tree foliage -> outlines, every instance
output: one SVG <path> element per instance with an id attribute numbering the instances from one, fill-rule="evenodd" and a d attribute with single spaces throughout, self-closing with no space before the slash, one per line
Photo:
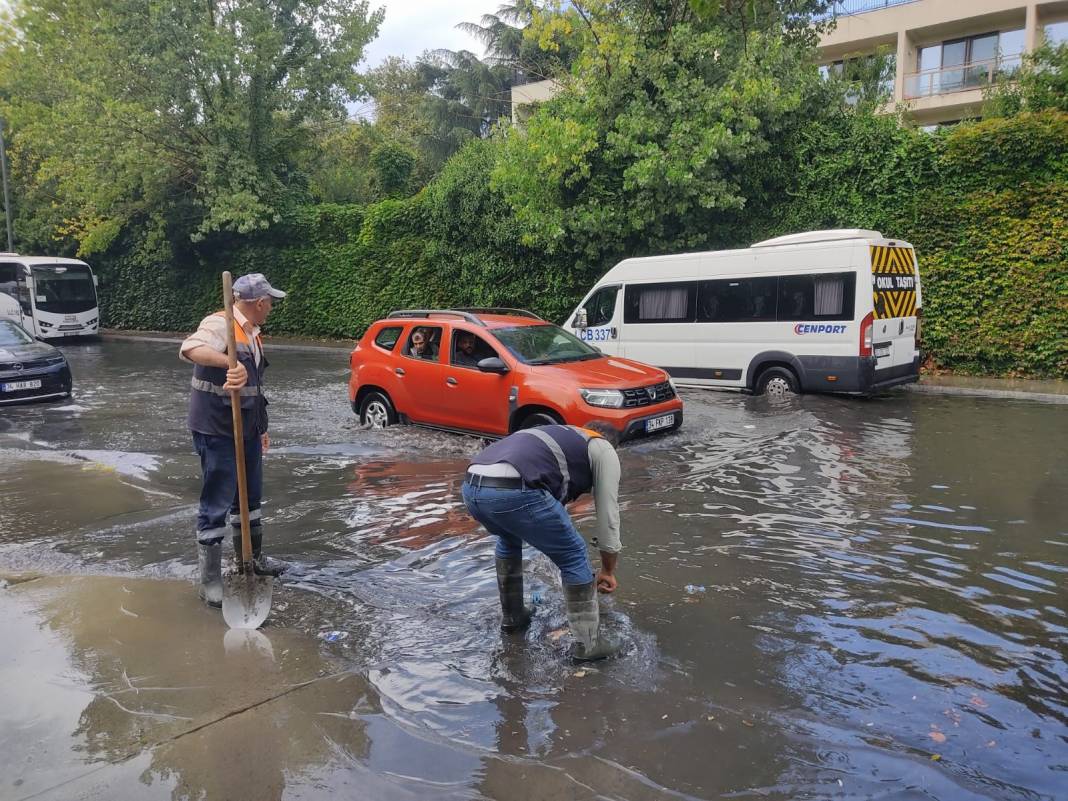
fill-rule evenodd
<path id="1" fill-rule="evenodd" d="M 152 219 L 157 227 L 199 238 L 219 230 L 246 233 L 267 228 L 290 206 L 306 197 L 304 182 L 294 169 L 294 155 L 315 123 L 344 117 L 344 103 L 360 91 L 353 69 L 377 29 L 381 13 L 370 13 L 366 0 L 178 0 L 17 0 L 0 42 L 0 100 L 11 126 L 16 173 L 35 195 L 51 200 L 61 221 L 58 232 L 72 237 L 81 253 L 102 252 L 132 220 Z"/>

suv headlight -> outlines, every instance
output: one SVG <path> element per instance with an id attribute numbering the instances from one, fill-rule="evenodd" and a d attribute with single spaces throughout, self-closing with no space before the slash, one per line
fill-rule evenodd
<path id="1" fill-rule="evenodd" d="M 622 408 L 624 401 L 624 397 L 622 392 L 618 390 L 608 389 L 580 389 L 580 394 L 585 401 L 591 406 L 615 408 Z"/>

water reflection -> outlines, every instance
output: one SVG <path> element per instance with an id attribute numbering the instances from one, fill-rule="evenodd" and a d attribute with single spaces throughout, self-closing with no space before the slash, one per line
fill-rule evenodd
<path id="1" fill-rule="evenodd" d="M 276 445 L 267 468 L 267 536 L 273 551 L 295 563 L 273 613 L 269 650 L 260 643 L 203 643 L 214 659 L 262 659 L 282 682 L 336 667 L 347 677 L 335 689 L 287 695 L 264 720 L 294 720 L 290 742 L 264 742 L 265 753 L 283 765 L 287 797 L 367 792 L 375 797 L 518 798 L 813 797 L 1056 798 L 1068 766 L 1068 627 L 1063 588 L 1068 566 L 1066 423 L 1062 406 L 903 394 L 867 401 L 802 396 L 777 403 L 738 395 L 686 392 L 687 424 L 678 434 L 633 443 L 622 449 L 624 546 L 618 595 L 606 603 L 607 622 L 630 643 L 623 659 L 577 668 L 564 658 L 569 643 L 555 569 L 530 553 L 527 580 L 544 585 L 546 599 L 524 637 L 500 637 L 491 541 L 469 520 L 459 501 L 459 480 L 479 441 L 409 428 L 367 433 L 354 427 L 331 355 L 278 356 L 271 369 L 286 388 L 272 405 Z M 93 357 L 108 376 L 68 418 L 38 410 L 16 418 L 1 435 L 13 450 L 76 452 L 128 471 L 72 471 L 68 482 L 99 496 L 63 512 L 22 502 L 18 532 L 4 531 L 0 565 L 40 543 L 33 531 L 54 532 L 37 566 L 129 573 L 191 571 L 188 534 L 198 477 L 181 424 L 184 398 L 149 409 L 131 401 L 118 416 L 103 413 L 131 361 L 142 381 L 172 381 L 153 347 L 105 348 Z M 138 734 L 189 725 L 202 714 L 203 696 L 131 692 L 107 656 L 123 650 L 93 644 L 114 632 L 96 627 L 78 650 L 98 655 L 77 663 L 76 673 L 101 677 L 81 739 L 97 757 L 117 758 Z M 146 774 L 145 792 L 182 783 L 240 796 L 239 786 L 213 787 L 194 751 L 175 749 Z M 127 673 L 135 687 L 165 686 L 134 677 L 167 670 L 151 664 Z M 130 715 L 102 696 L 124 690 L 117 700 L 129 709 L 193 721 Z M 29 486 L 31 469 L 6 465 L 8 479 Z M 278 792 L 278 775 L 269 771 L 260 790 L 267 798 Z M 574 508 L 581 525 L 590 530 L 592 505 Z M 156 427 L 156 448 L 130 435 Z M 111 610 L 114 631 L 136 619 Z M 91 505 L 108 501 L 117 517 Z"/>

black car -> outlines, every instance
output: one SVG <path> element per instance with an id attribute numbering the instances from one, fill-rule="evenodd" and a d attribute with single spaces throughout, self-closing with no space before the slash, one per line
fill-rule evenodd
<path id="1" fill-rule="evenodd" d="M 70 397 L 72 389 L 72 375 L 65 357 L 56 347 L 37 340 L 18 324 L 10 320 L 0 319 L 0 405 L 32 400 Z"/>

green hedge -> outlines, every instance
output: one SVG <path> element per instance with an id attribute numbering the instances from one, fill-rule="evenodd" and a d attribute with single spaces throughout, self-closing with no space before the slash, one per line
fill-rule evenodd
<path id="1" fill-rule="evenodd" d="M 923 287 L 924 348 L 939 366 L 974 374 L 1065 377 L 1068 370 L 1068 113 L 1046 112 L 966 124 L 935 136 L 901 126 L 894 118 L 847 113 L 803 128 L 779 146 L 790 154 L 789 173 L 777 194 L 752 200 L 745 210 L 709 220 L 708 248 L 739 246 L 782 233 L 830 227 L 872 227 L 916 245 Z M 369 207 L 319 206 L 299 209 L 268 233 L 252 239 L 223 238 L 180 248 L 151 225 L 125 235 L 98 264 L 105 281 L 101 292 L 104 324 L 117 328 L 186 331 L 219 305 L 219 271 L 262 272 L 291 295 L 271 316 L 270 332 L 315 337 L 354 337 L 392 307 L 452 305 L 515 305 L 561 320 L 593 282 L 618 259 L 630 255 L 610 243 L 575 240 L 551 258 L 522 245 L 513 214 L 489 180 L 500 146 L 493 139 L 469 144 L 424 191 L 409 199 L 384 201 Z"/>

